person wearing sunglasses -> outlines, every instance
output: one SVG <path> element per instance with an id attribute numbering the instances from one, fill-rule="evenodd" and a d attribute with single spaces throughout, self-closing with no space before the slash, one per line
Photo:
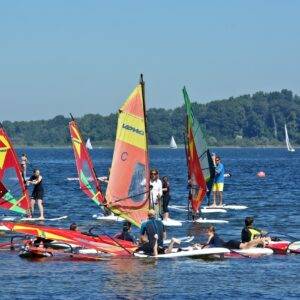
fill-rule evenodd
<path id="1" fill-rule="evenodd" d="M 157 169 L 153 169 L 150 173 L 150 200 L 151 206 L 156 212 L 156 216 L 159 217 L 160 211 L 160 201 L 162 194 L 162 183 L 160 179 L 159 178 L 159 174 Z"/>
<path id="2" fill-rule="evenodd" d="M 215 159 L 215 177 L 213 187 L 212 189 L 213 193 L 213 205 L 211 206 L 222 206 L 223 204 L 223 196 L 224 182 L 224 178 L 225 170 L 224 166 L 221 162 L 221 160 L 219 156 L 216 156 Z M 218 200 L 218 204 L 217 202 Z"/>

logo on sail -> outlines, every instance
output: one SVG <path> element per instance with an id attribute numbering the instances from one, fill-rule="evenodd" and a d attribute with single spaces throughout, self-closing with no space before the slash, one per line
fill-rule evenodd
<path id="1" fill-rule="evenodd" d="M 127 124 L 123 123 L 122 128 L 123 128 L 134 133 L 136 133 L 140 135 L 144 135 L 145 133 L 144 131 L 139 129 Z"/>

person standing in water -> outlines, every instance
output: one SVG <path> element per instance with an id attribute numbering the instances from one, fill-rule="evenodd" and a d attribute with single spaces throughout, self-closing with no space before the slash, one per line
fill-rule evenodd
<path id="1" fill-rule="evenodd" d="M 163 216 L 163 220 L 168 220 L 169 218 L 169 211 L 168 207 L 171 196 L 170 195 L 170 186 L 169 181 L 167 176 L 164 176 L 162 179 L 162 200 Z"/>
<path id="2" fill-rule="evenodd" d="M 29 162 L 27 155 L 24 152 L 21 157 L 21 162 L 20 162 L 22 173 L 23 179 L 26 180 L 26 177 L 27 165 Z"/>
<path id="3" fill-rule="evenodd" d="M 215 159 L 215 177 L 213 187 L 212 189 L 213 193 L 213 205 L 211 206 L 222 206 L 223 204 L 223 196 L 224 182 L 224 178 L 225 170 L 224 166 L 221 162 L 221 160 L 219 156 L 216 156 Z M 217 201 L 218 199 L 218 203 L 217 205 Z"/>
<path id="4" fill-rule="evenodd" d="M 35 185 L 34 186 L 31 197 L 31 211 L 33 216 L 35 204 L 37 202 L 40 213 L 40 215 L 39 219 L 44 220 L 44 209 L 43 202 L 44 194 L 44 190 L 42 181 L 43 179 L 38 169 L 34 170 L 33 174 L 27 182 L 29 184 Z"/>

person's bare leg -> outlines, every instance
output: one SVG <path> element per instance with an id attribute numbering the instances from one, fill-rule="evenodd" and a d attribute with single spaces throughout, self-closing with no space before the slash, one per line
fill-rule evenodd
<path id="1" fill-rule="evenodd" d="M 158 239 L 158 235 L 156 233 L 154 236 L 155 240 L 156 239 L 153 249 L 153 256 L 157 256 L 158 254 L 158 242 L 157 244 Z"/>
<path id="2" fill-rule="evenodd" d="M 180 244 L 180 240 L 176 239 L 177 238 L 173 238 L 172 237 L 171 242 L 168 247 L 169 248 L 165 250 L 165 253 L 172 253 L 173 248 L 175 243 L 178 244 Z"/>
<path id="3" fill-rule="evenodd" d="M 169 213 L 167 212 L 165 212 L 163 216 L 164 221 L 165 220 L 168 220 L 169 218 Z"/>
<path id="4" fill-rule="evenodd" d="M 262 245 L 264 244 L 264 240 L 260 238 L 256 239 L 255 239 L 249 242 L 243 243 L 240 244 L 240 249 L 248 249 L 254 247 L 256 247 L 258 245 Z"/>
<path id="5" fill-rule="evenodd" d="M 40 219 L 44 219 L 44 212 L 43 201 L 40 199 L 37 200 L 40 213 Z"/>
<path id="6" fill-rule="evenodd" d="M 216 205 L 216 200 L 217 192 L 215 191 L 213 191 L 213 202 L 212 206 L 215 207 Z"/>
<path id="7" fill-rule="evenodd" d="M 33 217 L 34 212 L 35 200 L 33 199 L 31 199 L 31 213 Z"/>
<path id="8" fill-rule="evenodd" d="M 223 196 L 221 191 L 217 192 L 219 193 L 219 206 L 222 206 L 223 204 Z"/>

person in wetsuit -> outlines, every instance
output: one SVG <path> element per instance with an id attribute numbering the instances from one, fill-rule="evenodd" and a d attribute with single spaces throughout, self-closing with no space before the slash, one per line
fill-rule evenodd
<path id="1" fill-rule="evenodd" d="M 126 220 L 123 224 L 123 228 L 121 233 L 115 235 L 114 238 L 120 239 L 121 240 L 128 241 L 134 243 L 135 243 L 135 239 L 133 237 L 130 233 L 131 229 L 131 223 L 127 221 Z"/>
<path id="2" fill-rule="evenodd" d="M 268 238 L 258 238 L 249 242 L 244 243 L 237 240 L 230 240 L 226 242 L 217 235 L 216 231 L 214 226 L 209 226 L 207 230 L 208 240 L 207 244 L 212 247 L 224 247 L 230 249 L 246 249 L 260 245 L 265 246 L 263 245 L 271 240 Z"/>
<path id="3" fill-rule="evenodd" d="M 35 204 L 37 202 L 40 213 L 40 215 L 39 219 L 44 220 L 44 208 L 43 204 L 44 192 L 43 183 L 42 181 L 43 179 L 38 169 L 34 170 L 33 174 L 27 182 L 27 184 L 31 184 L 34 185 L 34 186 L 31 197 L 31 211 L 33 216 Z"/>
<path id="4" fill-rule="evenodd" d="M 170 192 L 170 186 L 169 181 L 167 176 L 164 176 L 162 179 L 162 200 L 163 218 L 164 220 L 168 220 L 169 216 L 169 211 L 168 207 L 170 199 L 171 199 Z"/>
<path id="5" fill-rule="evenodd" d="M 243 243 L 249 242 L 257 238 L 261 237 L 261 235 L 267 233 L 263 231 L 255 228 L 253 227 L 254 219 L 253 217 L 246 217 L 245 220 L 245 226 L 242 230 L 241 235 L 241 239 Z"/>

